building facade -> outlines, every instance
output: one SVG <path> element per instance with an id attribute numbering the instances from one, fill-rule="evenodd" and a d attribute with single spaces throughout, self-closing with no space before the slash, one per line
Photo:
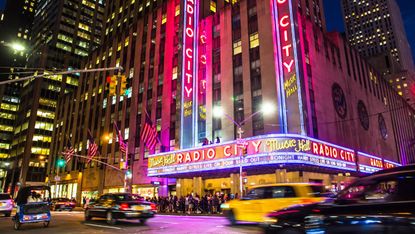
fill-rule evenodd
<path id="1" fill-rule="evenodd" d="M 412 88 L 414 84 L 415 76 L 415 68 L 409 43 L 405 31 L 403 22 L 398 4 L 395 0 L 387 0 L 377 1 L 371 0 L 363 2 L 362 1 L 342 0 L 342 7 L 346 34 L 348 42 L 363 56 L 382 73 L 387 76 L 387 79 L 400 95 L 404 96 L 412 105 L 414 101 Z"/>
<path id="2" fill-rule="evenodd" d="M 23 68 L 26 63 L 27 54 L 30 41 L 31 28 L 34 17 L 36 4 L 36 0 L 25 1 L 21 0 L 15 1 L 10 0 L 5 2 L 5 7 L 1 14 L 0 23 L 0 29 L 2 33 L 0 36 L 0 52 L 2 55 L 0 59 L 0 81 L 4 81 L 10 79 L 14 79 L 23 76 L 25 71 Z M 6 184 L 10 184 L 13 165 L 13 161 L 11 158 L 11 148 L 14 131 L 14 122 L 18 114 L 18 110 L 20 101 L 20 94 L 21 84 L 16 83 L 9 85 L 0 85 L 0 102 L 1 106 L 0 111 L 0 191 L 6 191 Z"/>
<path id="3" fill-rule="evenodd" d="M 351 177 L 414 161 L 414 151 L 412 145 L 414 111 L 388 84 L 381 75 L 354 50 L 340 34 L 326 34 L 321 1 L 299 1 L 281 0 L 272 2 L 260 0 L 232 1 L 171 1 L 142 3 L 116 1 L 106 8 L 107 22 L 105 32 L 123 32 L 104 37 L 104 44 L 89 57 L 85 68 L 122 66 L 128 79 L 129 92 L 121 96 L 108 96 L 106 77 L 114 73 L 97 72 L 81 76 L 77 92 L 60 100 L 56 118 L 64 125 L 55 124 L 54 135 L 71 135 L 70 140 L 79 155 L 87 155 L 87 135 L 89 130 L 100 147 L 100 155 L 96 158 L 116 167 L 120 167 L 120 153 L 113 124 L 117 123 L 127 143 L 132 174 L 132 191 L 146 196 L 213 192 L 239 193 L 239 163 L 243 162 L 246 186 L 264 183 L 306 181 L 322 182 L 337 189 L 344 185 Z M 113 168 L 95 163 L 86 164 L 84 160 L 73 158 L 59 173 L 61 181 L 54 181 L 57 171 L 53 166 L 65 146 L 54 136 L 51 148 L 49 179 L 64 196 L 74 196 L 74 185 L 78 200 L 84 196 L 95 196 L 104 192 L 123 191 L 124 174 Z M 244 122 L 242 136 L 248 145 L 246 159 L 239 160 L 240 152 L 234 141 L 239 136 L 238 129 L 227 117 L 215 118 L 212 111 L 218 106 L 237 123 Z M 146 119 L 150 119 L 158 131 L 159 140 L 155 149 L 149 152 L 140 136 Z M 272 103 L 276 110 L 272 116 L 258 113 L 262 103 Z M 137 19 L 126 20 L 126 28 L 114 22 L 124 22 L 124 16 L 138 15 Z M 105 141 L 103 135 L 112 135 L 109 141 Z M 202 146 L 206 139 L 212 144 Z"/>
<path id="4" fill-rule="evenodd" d="M 55 112 L 59 96 L 72 92 L 78 84 L 79 73 L 64 75 L 55 75 L 54 72 L 68 71 L 81 68 L 81 60 L 100 44 L 104 7 L 103 1 L 74 1 L 70 0 L 60 1 L 42 1 L 37 1 L 37 6 L 31 35 L 32 41 L 27 63 L 27 67 L 37 69 L 30 69 L 31 74 L 44 74 L 44 78 L 24 81 L 20 95 L 19 114 L 15 121 L 13 141 L 11 145 L 11 158 L 15 166 L 10 185 L 13 191 L 17 182 L 21 184 L 29 184 L 44 183 L 46 176 L 46 170 L 50 153 L 50 145 L 54 128 Z"/>

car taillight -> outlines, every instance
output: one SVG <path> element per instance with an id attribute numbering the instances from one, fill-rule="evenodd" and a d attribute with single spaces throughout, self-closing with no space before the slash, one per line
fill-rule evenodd
<path id="1" fill-rule="evenodd" d="M 157 210 L 157 208 L 155 204 L 153 203 L 150 204 L 151 210 Z"/>
<path id="2" fill-rule="evenodd" d="M 120 209 L 122 210 L 125 210 L 129 208 L 129 205 L 124 203 L 120 205 Z"/>

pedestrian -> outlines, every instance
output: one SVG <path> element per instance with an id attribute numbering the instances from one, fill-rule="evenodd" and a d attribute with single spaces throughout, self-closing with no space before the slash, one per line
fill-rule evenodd
<path id="1" fill-rule="evenodd" d="M 84 195 L 83 200 L 82 202 L 84 202 L 81 204 L 85 205 L 86 203 L 86 197 Z"/>

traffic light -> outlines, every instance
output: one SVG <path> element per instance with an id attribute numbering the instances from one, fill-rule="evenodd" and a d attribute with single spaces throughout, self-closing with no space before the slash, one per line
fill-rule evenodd
<path id="1" fill-rule="evenodd" d="M 126 95 L 127 85 L 127 80 L 125 75 L 122 75 L 121 78 L 120 91 L 120 95 Z"/>
<path id="2" fill-rule="evenodd" d="M 61 158 L 57 160 L 57 167 L 64 167 L 66 163 L 64 159 Z"/>
<path id="3" fill-rule="evenodd" d="M 114 75 L 109 77 L 108 76 L 107 80 L 109 83 L 109 95 L 112 96 L 116 96 L 117 84 L 117 76 Z"/>

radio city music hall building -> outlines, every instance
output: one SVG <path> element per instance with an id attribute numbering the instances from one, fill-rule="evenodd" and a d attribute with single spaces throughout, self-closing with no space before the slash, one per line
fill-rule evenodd
<path id="1" fill-rule="evenodd" d="M 415 158 L 413 146 L 415 113 L 410 107 L 356 51 L 349 47 L 342 34 L 326 32 L 322 1 L 267 0 L 227 1 L 174 0 L 143 3 L 124 1 L 121 16 L 117 13 L 121 2 L 117 1 L 106 9 L 107 21 L 103 45 L 84 63 L 87 68 L 122 66 L 125 70 L 131 92 L 121 97 L 108 97 L 105 80 L 110 73 L 90 73 L 81 76 L 78 91 L 61 99 L 57 116 L 55 134 L 51 149 L 52 155 L 59 155 L 65 145 L 58 137 L 67 134 L 79 154 L 86 155 L 87 129 L 90 129 L 100 146 L 101 157 L 110 164 L 119 165 L 118 142 L 104 142 L 101 136 L 107 133 L 116 136 L 112 124 L 115 120 L 128 142 L 128 150 L 132 156 L 133 192 L 146 196 L 214 192 L 238 193 L 239 189 L 239 166 L 242 162 L 246 186 L 279 182 L 320 182 L 337 189 L 347 183 L 352 177 L 412 162 Z M 87 165 L 75 158 L 59 173 L 64 175 L 58 183 L 62 188 L 68 183 L 77 184 L 77 197 L 105 192 L 123 191 L 123 176 L 112 169 L 94 164 Z M 261 103 L 272 103 L 276 110 L 272 115 L 257 114 L 244 123 L 242 136 L 247 147 L 246 153 L 240 161 L 240 149 L 237 144 L 238 128 L 225 116 L 217 118 L 212 115 L 214 107 L 219 106 L 238 123 L 259 110 Z M 160 140 L 154 152 L 148 152 L 140 138 L 141 129 L 146 117 L 146 111 L 157 128 Z M 49 179 L 52 183 L 57 171 L 53 167 L 56 157 L 50 157 Z M 135 11 L 139 17 L 129 18 L 124 28 L 122 17 L 133 15 Z M 205 138 L 213 143 L 202 146 Z"/>

